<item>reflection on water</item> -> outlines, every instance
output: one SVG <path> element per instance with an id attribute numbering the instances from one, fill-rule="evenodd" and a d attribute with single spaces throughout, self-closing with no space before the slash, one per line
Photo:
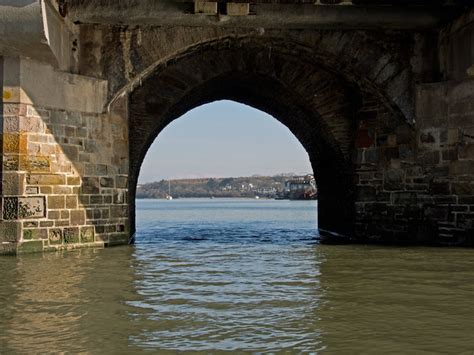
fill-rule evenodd
<path id="1" fill-rule="evenodd" d="M 329 246 L 317 244 L 315 219 L 316 202 L 203 200 L 177 200 L 173 201 L 138 201 L 138 233 L 136 246 L 0 258 L 0 353 L 52 352 L 69 351 L 131 353 L 149 350 L 241 351 L 386 352 L 474 352 L 474 251 L 470 249 L 390 248 L 367 246 Z"/>

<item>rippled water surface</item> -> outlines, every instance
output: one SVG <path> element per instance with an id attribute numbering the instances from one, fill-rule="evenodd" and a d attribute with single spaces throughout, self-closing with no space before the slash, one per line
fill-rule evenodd
<path id="1" fill-rule="evenodd" d="M 249 352 L 432 353 L 474 353 L 474 249 L 401 248 L 366 246 L 334 246 L 318 244 L 316 215 L 317 203 L 309 201 L 209 200 L 137 201 L 137 242 L 136 246 L 0 258 L 0 353 L 54 352 L 133 353 L 149 350 L 165 353 L 181 351 L 213 352 Z"/>

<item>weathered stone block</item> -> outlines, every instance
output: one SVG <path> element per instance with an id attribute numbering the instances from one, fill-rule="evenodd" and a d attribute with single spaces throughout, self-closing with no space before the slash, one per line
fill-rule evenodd
<path id="1" fill-rule="evenodd" d="M 109 238 L 108 242 L 109 246 L 120 245 L 128 244 L 129 237 L 128 236 L 126 233 L 120 233 L 118 234 L 114 234 L 109 236 Z"/>
<path id="2" fill-rule="evenodd" d="M 395 134 L 391 134 L 387 136 L 387 146 L 390 147 L 396 147 L 397 145 L 397 135 Z"/>
<path id="3" fill-rule="evenodd" d="M 370 148 L 365 151 L 365 162 L 372 163 L 374 163 L 378 161 L 379 159 L 379 149 L 375 148 Z"/>
<path id="4" fill-rule="evenodd" d="M 32 156 L 26 155 L 28 156 L 21 156 L 20 161 L 20 170 L 24 170 L 33 173 L 47 173 L 51 171 L 51 165 L 50 158 L 46 156 Z"/>
<path id="5" fill-rule="evenodd" d="M 64 243 L 68 244 L 79 243 L 79 228 L 75 227 L 71 227 L 73 228 L 64 228 L 63 233 Z"/>
<path id="6" fill-rule="evenodd" d="M 446 161 L 458 160 L 458 149 L 456 148 L 452 148 L 454 149 L 449 149 L 442 151 L 442 159 Z"/>
<path id="7" fill-rule="evenodd" d="M 403 169 L 389 169 L 385 171 L 384 178 L 384 189 L 388 191 L 391 191 L 402 190 L 404 185 L 405 173 Z"/>
<path id="8" fill-rule="evenodd" d="M 212 15 L 216 15 L 217 13 L 217 2 L 214 2 L 197 0 L 194 3 L 194 12 L 197 14 Z"/>
<path id="9" fill-rule="evenodd" d="M 27 154 L 27 138 L 25 134 L 9 133 L 3 133 L 3 154 Z"/>
<path id="10" fill-rule="evenodd" d="M 96 175 L 96 165 L 91 163 L 92 164 L 84 164 L 85 168 L 84 173 L 88 176 L 92 176 Z"/>
<path id="11" fill-rule="evenodd" d="M 422 155 L 422 160 L 423 164 L 428 165 L 435 165 L 439 164 L 440 160 L 440 151 L 429 151 L 431 152 L 427 152 Z"/>
<path id="12" fill-rule="evenodd" d="M 16 197 L 5 197 L 3 200 L 3 219 L 6 220 L 13 220 L 18 219 L 18 198 Z"/>
<path id="13" fill-rule="evenodd" d="M 107 170 L 107 165 L 101 164 L 97 164 L 96 167 L 96 173 L 99 177 L 100 176 L 108 175 Z"/>
<path id="14" fill-rule="evenodd" d="M 461 113 L 456 115 L 454 114 L 450 115 L 449 120 L 449 127 L 456 128 L 470 126 L 474 120 L 474 114 Z"/>
<path id="15" fill-rule="evenodd" d="M 18 198 L 18 214 L 19 218 L 41 218 L 45 217 L 46 213 L 45 204 L 45 198 L 41 196 L 33 196 L 31 197 L 22 197 Z"/>
<path id="16" fill-rule="evenodd" d="M 52 174 L 31 174 L 27 175 L 27 183 L 31 185 L 64 185 L 66 180 L 64 175 Z"/>
<path id="17" fill-rule="evenodd" d="M 70 212 L 71 225 L 84 225 L 85 223 L 85 214 L 84 210 L 74 210 Z"/>
<path id="18" fill-rule="evenodd" d="M 100 190 L 100 186 L 99 179 L 96 177 L 84 177 L 82 180 L 82 184 L 81 189 L 82 193 L 87 194 L 99 194 Z"/>
<path id="19" fill-rule="evenodd" d="M 411 192 L 396 192 L 394 193 L 393 194 L 393 203 L 396 205 L 405 205 L 416 204 L 417 202 L 417 193 Z"/>
<path id="20" fill-rule="evenodd" d="M 470 143 L 472 144 L 467 144 L 459 148 L 459 159 L 465 159 L 474 160 L 474 143 Z"/>
<path id="21" fill-rule="evenodd" d="M 448 110 L 447 89 L 446 85 L 424 85 L 419 87 L 418 87 L 416 111 L 417 117 L 422 118 L 424 123 L 428 126 L 432 124 L 434 119 L 441 117 L 446 117 L 448 114 Z"/>
<path id="22" fill-rule="evenodd" d="M 433 180 L 430 185 L 430 192 L 435 195 L 446 195 L 450 194 L 450 183 L 447 181 L 435 181 Z"/>
<path id="23" fill-rule="evenodd" d="M 12 173 L 8 172 L 4 172 L 2 181 L 3 185 L 3 195 L 23 195 L 25 183 L 25 175 L 20 173 L 14 172 Z"/>
<path id="24" fill-rule="evenodd" d="M 20 240 L 21 234 L 21 222 L 14 222 L 0 221 L 0 244 L 6 242 L 15 242 L 19 240 Z"/>
<path id="25" fill-rule="evenodd" d="M 419 143 L 423 146 L 428 146 L 436 144 L 439 144 L 440 140 L 440 134 L 439 130 L 433 129 L 429 128 L 431 129 L 424 129 L 420 131 L 419 136 Z"/>
<path id="26" fill-rule="evenodd" d="M 56 111 L 51 111 L 50 116 L 50 122 L 53 124 L 57 124 L 61 125 L 65 123 L 66 121 L 66 112 L 64 111 L 60 111 L 54 110 Z"/>
<path id="27" fill-rule="evenodd" d="M 94 242 L 94 227 L 85 227 L 81 228 L 81 243 L 90 243 Z"/>
<path id="28" fill-rule="evenodd" d="M 87 128 L 79 127 L 77 128 L 76 129 L 76 137 L 83 138 L 87 138 L 88 134 L 88 132 Z"/>
<path id="29" fill-rule="evenodd" d="M 63 153 L 67 156 L 70 161 L 78 161 L 79 151 L 77 146 L 73 145 L 62 145 L 61 148 Z"/>
<path id="30" fill-rule="evenodd" d="M 128 217 L 128 206 L 111 206 L 110 210 L 111 216 L 111 218 L 119 218 Z"/>
<path id="31" fill-rule="evenodd" d="M 47 197 L 48 205 L 48 209 L 64 209 L 65 207 L 65 197 L 63 196 L 49 196 Z"/>
<path id="32" fill-rule="evenodd" d="M 95 141 L 93 140 L 85 140 L 84 144 L 85 152 L 88 153 L 97 153 L 98 151 L 97 145 Z"/>
<path id="33" fill-rule="evenodd" d="M 474 174 L 474 161 L 470 161 L 466 160 L 467 161 L 455 161 L 451 162 L 450 167 L 449 165 L 450 174 L 455 175 L 461 175 L 470 174 L 470 175 Z"/>
<path id="34" fill-rule="evenodd" d="M 357 186 L 357 200 L 362 202 L 363 201 L 376 201 L 376 190 L 374 187 L 370 186 Z"/>
<path id="35" fill-rule="evenodd" d="M 53 211 L 49 210 L 47 214 L 48 214 L 48 219 L 56 220 L 60 219 L 60 211 Z"/>
<path id="36" fill-rule="evenodd" d="M 465 214 L 457 214 L 457 218 L 458 226 L 464 228 L 469 229 L 473 227 L 474 227 L 474 213 L 467 213 Z"/>
<path id="37" fill-rule="evenodd" d="M 399 151 L 399 153 L 398 154 L 400 159 L 412 159 L 414 158 L 414 154 L 413 149 L 411 145 L 410 145 L 403 144 L 398 147 Z"/>
<path id="38" fill-rule="evenodd" d="M 67 179 L 67 185 L 74 185 L 74 186 L 82 184 L 81 183 L 81 178 L 77 176 L 68 176 Z"/>
<path id="39" fill-rule="evenodd" d="M 51 186 L 41 186 L 40 189 L 40 193 L 43 194 L 47 195 L 52 194 L 53 189 L 52 188 Z"/>
<path id="40" fill-rule="evenodd" d="M 55 227 L 66 227 L 70 225 L 70 223 L 69 219 L 65 219 L 67 220 L 56 220 L 55 223 Z"/>
<path id="41" fill-rule="evenodd" d="M 100 178 L 100 183 L 101 187 L 108 188 L 113 188 L 114 186 L 114 179 L 112 178 L 107 177 L 104 177 Z"/>
<path id="42" fill-rule="evenodd" d="M 20 116 L 19 119 L 19 129 L 21 132 L 36 133 L 44 133 L 45 129 L 44 128 L 44 124 L 41 118 L 39 117 L 24 117 Z"/>
<path id="43" fill-rule="evenodd" d="M 110 210 L 108 209 L 102 209 L 101 212 L 101 217 L 102 219 L 106 219 L 110 218 Z"/>
<path id="44" fill-rule="evenodd" d="M 18 171 L 19 169 L 19 163 L 20 159 L 19 155 L 4 155 L 3 158 L 3 167 L 4 171 Z"/>
<path id="45" fill-rule="evenodd" d="M 87 209 L 86 211 L 86 215 L 87 219 L 94 220 L 99 219 L 101 218 L 101 214 L 99 209 Z"/>
<path id="46" fill-rule="evenodd" d="M 26 240 L 35 240 L 48 239 L 48 230 L 46 229 L 25 229 L 23 232 L 23 239 Z"/>
<path id="47" fill-rule="evenodd" d="M 25 253 L 42 252 L 43 250 L 43 243 L 40 239 L 36 241 L 29 241 L 21 243 L 18 244 L 17 253 Z"/>
<path id="48" fill-rule="evenodd" d="M 50 229 L 49 232 L 49 240 L 50 244 L 62 244 L 63 240 L 63 236 L 62 231 L 63 230 L 55 228 L 57 229 Z"/>
<path id="49" fill-rule="evenodd" d="M 127 188 L 128 184 L 128 177 L 126 176 L 116 176 L 116 188 Z"/>
<path id="50" fill-rule="evenodd" d="M 454 194 L 461 195 L 474 195 L 474 183 L 470 183 L 466 182 L 467 183 L 453 183 L 452 186 L 452 191 Z"/>
<path id="51" fill-rule="evenodd" d="M 102 204 L 103 202 L 103 197 L 100 195 L 92 195 L 94 196 L 90 196 L 90 204 Z"/>
<path id="52" fill-rule="evenodd" d="M 27 195 L 34 195 L 39 194 L 39 189 L 38 187 L 34 187 L 28 186 L 25 191 Z"/>
<path id="53" fill-rule="evenodd" d="M 72 192 L 72 188 L 68 186 L 53 186 L 53 188 L 52 193 L 55 194 L 60 195 L 64 195 L 71 194 Z"/>
<path id="54" fill-rule="evenodd" d="M 449 128 L 447 132 L 447 144 L 450 145 L 458 144 L 460 141 L 460 132 L 458 128 Z"/>
<path id="55" fill-rule="evenodd" d="M 66 208 L 69 209 L 76 209 L 78 205 L 78 197 L 75 195 L 71 195 L 73 196 L 66 196 Z"/>
<path id="56" fill-rule="evenodd" d="M 232 16 L 244 16 L 249 15 L 250 7 L 248 3 L 235 3 L 229 2 L 231 3 L 227 3 L 227 15 Z"/>
<path id="57" fill-rule="evenodd" d="M 27 221 L 23 222 L 23 227 L 26 228 L 37 228 L 38 226 L 38 222 L 36 221 Z"/>
<path id="58" fill-rule="evenodd" d="M 75 137 L 76 135 L 76 128 L 72 126 L 66 126 L 65 129 L 65 136 L 68 137 Z"/>

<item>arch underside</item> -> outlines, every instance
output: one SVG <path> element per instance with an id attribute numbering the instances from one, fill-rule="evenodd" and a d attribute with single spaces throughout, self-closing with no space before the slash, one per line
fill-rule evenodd
<path id="1" fill-rule="evenodd" d="M 376 91 L 365 80 L 356 81 L 333 71 L 305 53 L 294 52 L 288 47 L 281 51 L 271 46 L 259 44 L 248 44 L 226 42 L 202 47 L 158 66 L 129 96 L 129 124 L 130 164 L 129 179 L 132 231 L 134 231 L 134 203 L 136 186 L 141 165 L 148 149 L 160 132 L 171 122 L 195 107 L 221 99 L 228 99 L 255 107 L 270 114 L 290 129 L 308 153 L 319 188 L 319 229 L 352 236 L 355 222 L 355 184 L 353 180 L 352 156 L 357 128 L 360 124 L 361 115 L 370 109 L 370 118 L 376 125 L 388 128 L 397 124 L 403 117 L 381 93 Z"/>

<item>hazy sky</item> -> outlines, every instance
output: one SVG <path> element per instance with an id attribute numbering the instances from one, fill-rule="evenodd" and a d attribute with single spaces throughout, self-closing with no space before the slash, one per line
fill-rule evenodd
<path id="1" fill-rule="evenodd" d="M 271 116 L 251 107 L 230 101 L 217 101 L 192 110 L 166 127 L 155 140 L 147 154 L 141 170 L 139 182 L 143 183 L 165 179 L 211 177 L 250 176 L 255 174 L 268 175 L 291 172 L 300 173 L 307 173 L 312 171 L 307 153 L 299 142 L 287 128 Z"/>

